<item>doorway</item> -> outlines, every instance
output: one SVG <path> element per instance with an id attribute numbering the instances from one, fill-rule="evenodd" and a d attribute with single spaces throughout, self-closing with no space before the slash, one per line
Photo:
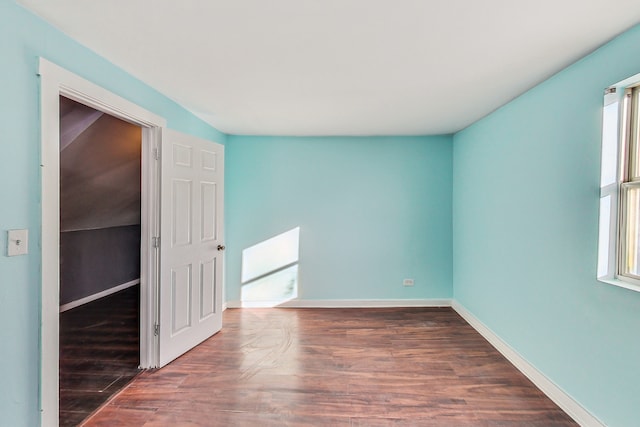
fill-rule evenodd
<path id="1" fill-rule="evenodd" d="M 60 310 L 59 421 L 61 426 L 77 425 L 137 375 L 140 362 L 139 322 L 141 165 L 142 129 L 137 126 L 60 95 Z"/>
<path id="2" fill-rule="evenodd" d="M 157 157 L 162 128 L 166 125 L 166 120 L 42 58 L 39 62 L 41 118 L 41 147 L 42 217 L 41 247 L 42 251 L 41 290 L 41 363 L 40 386 L 41 426 L 58 426 L 59 400 L 59 376 L 60 258 L 60 95 L 139 127 L 142 133 L 141 148 L 141 170 L 139 292 L 139 368 L 152 368 L 158 365 L 158 340 L 154 332 L 158 314 L 158 254 L 151 238 L 159 234 L 159 167 Z"/>
<path id="3" fill-rule="evenodd" d="M 40 57 L 39 63 L 41 119 L 41 210 L 42 214 L 41 322 L 40 390 L 41 426 L 58 426 L 59 389 L 60 251 L 60 95 L 140 127 L 142 131 L 141 156 L 140 247 L 140 343 L 139 360 L 141 369 L 161 367 L 219 331 L 222 325 L 222 301 L 224 252 L 224 145 L 167 129 L 164 119 Z"/>

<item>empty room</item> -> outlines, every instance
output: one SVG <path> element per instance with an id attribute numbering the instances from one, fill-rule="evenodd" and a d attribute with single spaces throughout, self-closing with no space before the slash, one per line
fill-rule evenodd
<path id="1" fill-rule="evenodd" d="M 0 80 L 3 84 L 0 155 L 0 317 L 2 323 L 0 427 L 70 426 L 638 426 L 640 418 L 640 5 L 636 0 L 450 1 L 170 1 L 84 2 L 76 0 L 0 0 Z M 94 129 L 109 118 L 110 123 L 136 134 L 132 141 Z M 127 302 L 105 305 L 126 291 Z M 68 367 L 91 366 L 82 376 Z M 130 233 L 116 242 L 108 233 Z"/>

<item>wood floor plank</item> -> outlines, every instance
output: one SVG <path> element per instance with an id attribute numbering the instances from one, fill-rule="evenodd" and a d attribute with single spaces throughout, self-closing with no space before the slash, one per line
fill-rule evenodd
<path id="1" fill-rule="evenodd" d="M 230 309 L 225 311 L 222 331 L 164 368 L 142 374 L 87 422 L 85 426 L 103 426 L 109 417 L 116 417 L 118 426 L 334 426 L 576 426 L 574 422 L 450 308 L 383 308 L 379 309 Z"/>
<path id="2" fill-rule="evenodd" d="M 59 417 L 60 426 L 76 426 L 129 382 L 138 374 L 139 356 L 139 285 L 60 313 L 60 354 L 59 377 L 60 384 Z"/>

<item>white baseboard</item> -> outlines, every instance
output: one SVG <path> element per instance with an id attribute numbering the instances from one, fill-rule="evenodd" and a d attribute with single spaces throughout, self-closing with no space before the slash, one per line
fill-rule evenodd
<path id="1" fill-rule="evenodd" d="M 226 303 L 228 308 L 251 308 L 266 307 L 289 308 L 373 308 L 396 307 L 451 307 L 452 303 L 452 299 L 390 299 L 386 300 L 378 299 L 367 299 L 357 300 L 353 299 L 339 300 L 309 300 L 296 299 L 281 303 L 266 302 L 256 303 L 250 303 L 239 301 L 229 301 Z"/>
<path id="2" fill-rule="evenodd" d="M 456 301 L 453 301 L 452 306 L 455 311 L 462 317 L 512 364 L 528 378 L 545 394 L 580 425 L 586 427 L 604 427 L 604 424 L 584 408 L 568 394 L 555 384 L 517 352 L 513 349 L 491 330 L 465 308 Z"/>
<path id="3" fill-rule="evenodd" d="M 135 280 L 116 286 L 92 295 L 61 305 L 59 311 L 63 312 L 98 299 L 112 294 L 128 288 L 132 286 L 136 285 L 140 283 L 140 279 L 135 279 Z"/>

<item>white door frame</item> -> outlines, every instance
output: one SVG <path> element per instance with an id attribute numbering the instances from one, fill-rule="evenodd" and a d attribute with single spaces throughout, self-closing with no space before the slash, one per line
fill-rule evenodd
<path id="1" fill-rule="evenodd" d="M 158 363 L 158 345 L 154 330 L 158 314 L 158 263 L 157 250 L 153 249 L 152 238 L 158 236 L 159 218 L 159 168 L 156 156 L 161 136 L 161 128 L 166 126 L 166 120 L 125 99 L 118 96 L 40 57 L 39 63 L 41 115 L 41 209 L 42 218 L 41 241 L 42 258 L 41 279 L 41 315 L 40 393 L 41 427 L 58 426 L 59 392 L 59 193 L 59 96 L 61 95 L 141 127 L 142 131 L 141 255 L 140 368 L 156 367 Z"/>

